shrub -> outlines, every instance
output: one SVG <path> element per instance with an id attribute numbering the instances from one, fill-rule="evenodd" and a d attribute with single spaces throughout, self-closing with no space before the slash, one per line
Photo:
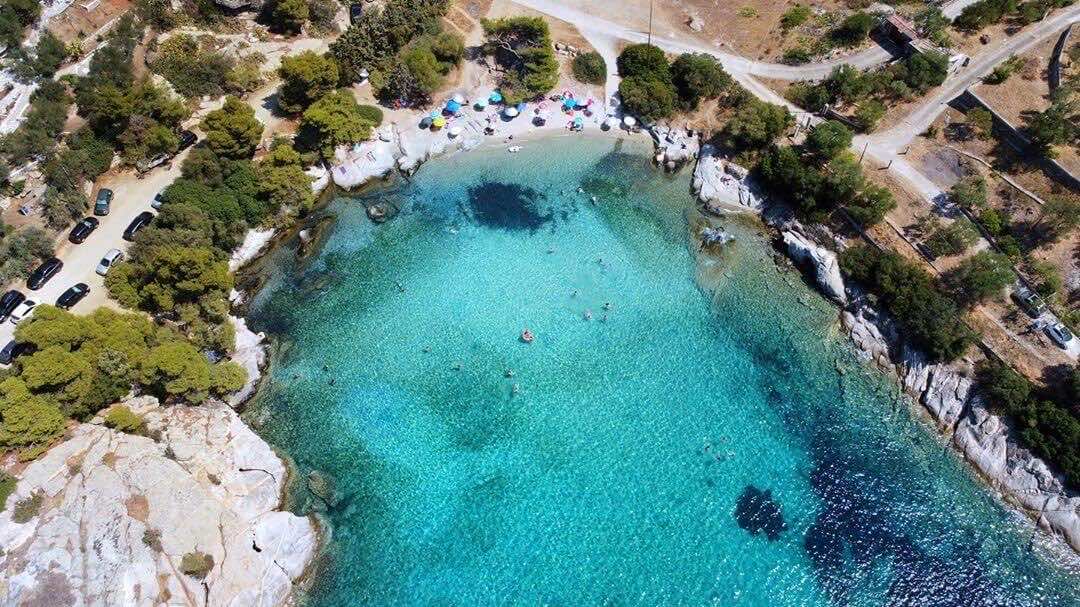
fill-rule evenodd
<path id="1" fill-rule="evenodd" d="M 284 57 L 278 70 L 282 83 L 278 90 L 278 106 L 284 112 L 291 114 L 300 113 L 312 103 L 336 88 L 339 81 L 339 73 L 337 65 L 330 56 L 318 54 L 312 51 L 306 51 L 297 55 Z"/>
<path id="2" fill-rule="evenodd" d="M 962 179 L 953 185 L 949 192 L 949 196 L 952 201 L 961 207 L 970 211 L 983 208 L 987 203 L 987 194 L 986 181 L 980 176 L 970 176 Z"/>
<path id="3" fill-rule="evenodd" d="M 123 405 L 114 405 L 109 411 L 104 420 L 106 426 L 118 431 L 131 434 L 141 434 L 144 428 L 144 421 L 142 417 L 131 411 L 131 409 Z"/>
<path id="4" fill-rule="evenodd" d="M 382 124 L 383 118 L 383 112 L 379 107 L 367 104 L 361 104 L 358 109 L 358 115 L 363 119 L 369 122 L 376 127 Z"/>
<path id="5" fill-rule="evenodd" d="M 940 227 L 931 235 L 926 244 L 935 255 L 940 256 L 959 255 L 976 243 L 980 235 L 974 225 L 967 218 L 960 218 L 947 225 Z"/>
<path id="6" fill-rule="evenodd" d="M 732 86 L 733 82 L 731 78 L 724 70 L 721 64 L 711 55 L 696 53 L 684 53 L 677 58 L 670 68 L 671 78 L 683 107 L 692 110 L 696 108 L 700 100 L 717 98 Z"/>
<path id="7" fill-rule="evenodd" d="M 861 131 L 865 133 L 873 131 L 876 128 L 877 124 L 884 115 L 886 110 L 884 105 L 879 101 L 872 99 L 861 102 L 857 105 L 854 116 L 859 125 Z"/>
<path id="8" fill-rule="evenodd" d="M 841 152 L 847 149 L 851 144 L 853 133 L 842 123 L 835 120 L 827 120 L 814 127 L 807 137 L 805 145 L 808 151 L 816 156 L 822 161 L 826 162 L 833 159 Z"/>
<path id="9" fill-rule="evenodd" d="M 0 472 L 0 512 L 6 509 L 6 502 L 10 495 L 15 491 L 17 484 L 17 479 L 13 476 L 5 472 Z"/>
<path id="10" fill-rule="evenodd" d="M 671 81 L 670 69 L 665 53 L 658 47 L 647 44 L 635 44 L 626 47 L 617 58 L 617 66 L 619 74 L 622 78 L 633 77 Z"/>
<path id="11" fill-rule="evenodd" d="M 607 68 L 606 63 L 601 55 L 594 51 L 582 53 L 574 58 L 572 66 L 574 76 L 578 81 L 589 84 L 600 85 L 605 83 L 607 76 Z"/>
<path id="12" fill-rule="evenodd" d="M 799 4 L 790 8 L 782 15 L 780 23 L 782 29 L 786 31 L 797 27 L 805 22 L 812 14 L 811 9 L 807 6 Z"/>
<path id="13" fill-rule="evenodd" d="M 542 95 L 553 88 L 558 82 L 559 65 L 555 57 L 547 21 L 539 17 L 509 17 L 495 20 L 485 19 L 481 21 L 486 39 L 483 52 L 494 56 L 496 62 L 506 70 L 499 84 L 503 96 L 508 104 L 513 104 Z"/>
<path id="14" fill-rule="evenodd" d="M 725 126 L 721 134 L 722 138 L 732 147 L 739 150 L 761 150 L 767 147 L 788 128 L 793 124 L 794 119 L 785 107 L 764 102 L 755 99 L 740 108 Z"/>
<path id="15" fill-rule="evenodd" d="M 197 579 L 203 579 L 212 569 L 214 565 L 214 560 L 212 556 L 202 552 L 196 551 L 184 554 L 182 558 L 180 568 L 183 573 Z"/>
<path id="16" fill-rule="evenodd" d="M 163 551 L 163 547 L 161 543 L 161 534 L 160 530 L 148 528 L 144 531 L 142 538 L 143 543 L 156 553 L 160 553 Z"/>
<path id="17" fill-rule="evenodd" d="M 39 490 L 28 497 L 18 501 L 15 506 L 12 517 L 13 522 L 20 524 L 26 523 L 38 515 L 44 500 L 44 494 Z"/>

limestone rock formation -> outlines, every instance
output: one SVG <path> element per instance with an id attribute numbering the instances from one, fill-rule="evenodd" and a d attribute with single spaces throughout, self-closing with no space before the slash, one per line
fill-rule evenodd
<path id="1" fill-rule="evenodd" d="M 285 465 L 266 444 L 245 425 L 231 408 L 219 402 L 197 407 L 161 407 L 153 397 L 132 398 L 126 405 L 146 419 L 148 436 L 125 435 L 93 422 L 75 426 L 66 440 L 29 465 L 19 475 L 17 487 L 0 516 L 0 581 L 5 605 L 144 605 L 157 604 L 226 605 L 276 605 L 284 603 L 316 551 L 318 536 L 311 520 L 278 510 L 286 475 Z M 210 555 L 214 564 L 202 580 L 180 573 L 183 555 L 197 551 Z M 37 512 L 23 523 L 13 521 L 14 504 L 35 494 L 42 498 Z"/>
<path id="2" fill-rule="evenodd" d="M 840 271 L 836 254 L 818 245 L 802 234 L 794 230 L 785 230 L 782 235 L 789 254 L 793 259 L 799 262 L 809 264 L 814 270 L 817 282 L 822 291 L 829 297 L 841 305 L 846 304 L 847 300 L 844 283 Z"/>
<path id="3" fill-rule="evenodd" d="M 718 214 L 743 207 L 750 211 L 760 211 L 763 205 L 761 197 L 756 194 L 756 189 L 744 169 L 717 156 L 712 145 L 706 144 L 701 147 L 693 175 L 692 188 L 698 198 L 710 212 Z"/>

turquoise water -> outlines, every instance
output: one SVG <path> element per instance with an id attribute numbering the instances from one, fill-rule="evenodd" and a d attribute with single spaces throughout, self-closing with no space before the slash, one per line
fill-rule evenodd
<path id="1" fill-rule="evenodd" d="M 648 147 L 605 139 L 562 138 L 528 145 L 519 155 L 491 149 L 431 162 L 409 182 L 399 182 L 359 198 L 335 200 L 326 211 L 337 217 L 319 250 L 298 263 L 289 243 L 269 258 L 273 276 L 254 301 L 252 321 L 278 338 L 270 379 L 247 415 L 299 467 L 293 507 L 299 512 L 322 511 L 333 530 L 307 599 L 314 605 L 1076 605 L 1080 578 L 1074 560 L 1033 537 L 1029 525 L 996 503 L 899 397 L 895 383 L 857 361 L 836 326 L 836 310 L 807 288 L 797 273 L 777 270 L 766 237 L 747 226 L 725 223 L 740 239 L 722 252 L 699 252 L 693 242 L 702 220 L 691 211 L 687 177 L 663 178 L 648 165 Z M 402 209 L 397 217 L 379 227 L 366 220 L 363 207 L 378 200 Z M 334 487 L 313 498 L 304 479 L 314 470 Z M 518 340 L 525 326 L 537 336 L 531 345 Z"/>

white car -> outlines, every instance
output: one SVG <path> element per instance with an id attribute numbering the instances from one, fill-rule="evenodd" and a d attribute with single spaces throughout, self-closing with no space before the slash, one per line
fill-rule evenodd
<path id="1" fill-rule="evenodd" d="M 156 210 L 160 210 L 164 204 L 164 201 L 162 196 L 162 192 L 158 192 L 155 196 L 150 203 L 151 207 Z"/>
<path id="2" fill-rule="evenodd" d="M 115 248 L 109 250 L 98 265 L 96 269 L 96 273 L 102 276 L 106 275 L 111 267 L 123 259 L 123 252 Z"/>
<path id="3" fill-rule="evenodd" d="M 10 316 L 10 320 L 14 325 L 29 317 L 36 306 L 36 302 L 28 299 L 17 306 L 15 310 L 13 310 Z"/>
<path id="4" fill-rule="evenodd" d="M 1046 334 L 1058 345 L 1062 348 L 1068 349 L 1069 345 L 1073 338 L 1071 331 L 1063 324 L 1058 322 L 1046 326 L 1045 329 Z"/>

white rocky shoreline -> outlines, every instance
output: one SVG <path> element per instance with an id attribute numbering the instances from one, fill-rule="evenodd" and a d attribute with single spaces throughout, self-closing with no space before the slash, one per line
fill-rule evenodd
<path id="1" fill-rule="evenodd" d="M 822 243 L 795 220 L 770 214 L 766 221 L 778 230 L 790 258 L 812 271 L 819 290 L 841 308 L 841 323 L 865 359 L 894 372 L 906 393 L 928 413 L 945 439 L 1005 501 L 1080 554 L 1080 497 L 1066 488 L 1061 478 L 1050 470 L 1046 463 L 1016 442 L 1007 423 L 988 409 L 987 405 L 974 389 L 974 370 L 970 362 L 960 361 L 949 365 L 928 363 L 924 355 L 905 343 L 891 321 L 868 305 L 863 294 L 845 286 L 837 263 L 836 242 Z M 755 194 L 758 190 L 744 171 L 730 169 L 730 163 L 711 155 L 713 151 L 706 146 L 695 168 L 693 183 L 695 193 L 707 211 L 714 213 L 739 212 L 760 213 L 766 209 L 763 199 Z"/>

